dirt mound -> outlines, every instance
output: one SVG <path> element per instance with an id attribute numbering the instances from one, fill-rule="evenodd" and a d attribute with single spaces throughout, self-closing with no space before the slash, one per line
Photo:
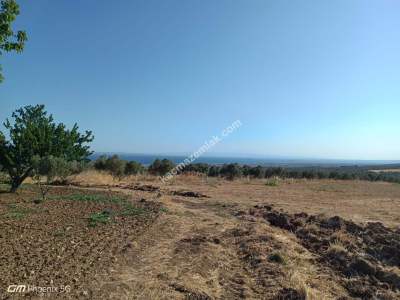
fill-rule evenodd
<path id="1" fill-rule="evenodd" d="M 260 299 L 272 299 L 276 296 L 276 292 L 283 288 L 283 282 L 285 281 L 284 262 L 282 261 L 279 262 L 271 260 L 270 257 L 276 253 L 283 252 L 282 245 L 271 236 L 257 230 L 253 223 L 245 225 L 225 231 L 224 241 L 235 246 L 236 252 L 243 265 L 245 272 L 251 277 L 253 282 L 250 286 L 254 294 Z M 234 295 L 238 298 L 246 298 L 246 286 L 243 281 L 239 278 L 231 281 L 230 288 L 238 292 Z"/>
<path id="2" fill-rule="evenodd" d="M 379 223 L 369 223 L 365 225 L 360 225 L 337 216 L 327 218 L 320 216 L 309 215 L 305 213 L 291 214 L 276 210 L 269 205 L 257 206 L 249 210 L 249 215 L 262 218 L 272 225 L 294 233 L 304 247 L 319 257 L 318 262 L 323 265 L 327 266 L 334 272 L 340 276 L 342 285 L 346 288 L 350 296 L 365 299 L 374 299 L 389 291 L 400 297 L 400 278 L 399 274 L 400 260 L 400 233 Z"/>
<path id="3" fill-rule="evenodd" d="M 190 191 L 172 191 L 172 195 L 176 195 L 186 197 L 203 198 L 208 198 L 210 197 L 206 195 L 198 192 Z"/>
<path id="4" fill-rule="evenodd" d="M 156 186 L 150 185 L 135 185 L 133 188 L 133 190 L 136 190 L 150 192 L 155 192 L 160 190 L 160 188 Z"/>

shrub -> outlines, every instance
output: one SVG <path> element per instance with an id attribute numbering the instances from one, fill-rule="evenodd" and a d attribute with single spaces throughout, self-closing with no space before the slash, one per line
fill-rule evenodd
<path id="1" fill-rule="evenodd" d="M 66 177 L 71 174 L 71 169 L 69 163 L 65 160 L 59 157 L 48 156 L 42 157 L 35 155 L 32 160 L 33 172 L 32 177 L 36 183 L 39 187 L 42 195 L 42 200 L 45 200 L 47 194 L 49 190 L 49 186 L 56 178 L 60 178 L 62 182 L 65 181 Z"/>
<path id="2" fill-rule="evenodd" d="M 96 159 L 94 163 L 94 168 L 97 170 L 106 170 L 106 165 L 107 157 L 106 155 L 102 155 Z"/>
<path id="3" fill-rule="evenodd" d="M 126 176 L 127 175 L 135 175 L 143 173 L 145 169 L 142 164 L 139 163 L 135 161 L 130 161 L 126 163 L 124 172 Z"/>
<path id="4" fill-rule="evenodd" d="M 190 164 L 184 167 L 183 172 L 193 172 L 197 173 L 208 174 L 209 170 L 209 165 L 205 163 L 197 163 L 193 164 Z"/>
<path id="5" fill-rule="evenodd" d="M 173 169 L 175 166 L 175 164 L 171 161 L 167 159 L 163 159 L 163 160 L 156 159 L 149 167 L 148 170 L 150 174 L 156 175 L 163 176 Z"/>
<path id="6" fill-rule="evenodd" d="M 220 174 L 220 167 L 214 165 L 210 167 L 208 172 L 208 176 L 214 177 L 218 177 Z"/>
<path id="7" fill-rule="evenodd" d="M 248 171 L 248 175 L 249 175 L 256 178 L 263 178 L 264 176 L 264 171 L 262 167 L 263 166 L 256 166 L 258 167 L 250 168 Z"/>
<path id="8" fill-rule="evenodd" d="M 117 156 L 119 155 L 112 155 L 114 156 L 108 158 L 106 161 L 105 166 L 105 170 L 106 170 L 115 178 L 121 178 L 124 176 L 125 170 L 126 161 L 122 160 Z"/>
<path id="9" fill-rule="evenodd" d="M 240 166 L 236 163 L 232 163 L 234 164 L 227 164 L 223 165 L 220 171 L 220 174 L 230 180 L 232 180 L 242 175 L 242 172 Z"/>
<path id="10" fill-rule="evenodd" d="M 266 183 L 265 184 L 266 186 L 270 186 L 273 187 L 278 186 L 279 183 L 278 178 L 275 177 L 275 178 L 268 179 Z"/>

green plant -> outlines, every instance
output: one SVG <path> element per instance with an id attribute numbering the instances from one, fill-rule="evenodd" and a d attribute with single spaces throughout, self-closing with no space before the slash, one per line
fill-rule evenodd
<path id="1" fill-rule="evenodd" d="M 149 166 L 148 170 L 150 174 L 156 175 L 163 176 L 172 170 L 175 166 L 175 164 L 171 161 L 167 159 L 159 160 L 161 159 L 157 159 Z"/>
<path id="2" fill-rule="evenodd" d="M 88 221 L 89 221 L 88 225 L 91 227 L 96 227 L 99 223 L 102 224 L 108 224 L 111 219 L 111 213 L 106 211 L 102 211 L 104 212 L 93 213 L 89 216 Z"/>
<path id="3" fill-rule="evenodd" d="M 61 181 L 65 181 L 67 176 L 71 174 L 71 170 L 68 162 L 62 158 L 50 156 L 40 157 L 35 155 L 32 160 L 32 164 L 33 168 L 32 173 L 32 177 L 35 182 L 39 187 L 42 197 L 43 202 L 50 188 L 50 184 L 57 178 L 61 178 Z"/>
<path id="4" fill-rule="evenodd" d="M 276 178 L 271 178 L 270 180 L 269 178 L 265 184 L 266 186 L 275 187 L 279 185 L 279 180 Z"/>
<path id="5" fill-rule="evenodd" d="M 220 174 L 230 180 L 232 180 L 242 175 L 242 171 L 240 165 L 236 163 L 231 163 L 233 164 L 229 164 L 223 165 L 220 171 Z"/>
<path id="6" fill-rule="evenodd" d="M 163 207 L 162 207 L 158 210 L 163 213 L 168 213 L 169 211 L 167 208 Z"/>
<path id="7" fill-rule="evenodd" d="M 25 31 L 19 31 L 15 33 L 11 26 L 20 12 L 19 10 L 19 6 L 15 0 L 2 0 L 0 8 L 0 56 L 3 51 L 8 52 L 14 51 L 18 53 L 22 52 L 27 38 Z M 4 79 L 1 73 L 1 65 L 0 68 L 0 83 Z"/>
<path id="8" fill-rule="evenodd" d="M 107 156 L 105 155 L 100 155 L 93 163 L 93 167 L 97 170 L 101 170 L 99 171 L 106 170 L 106 166 Z"/>
<path id="9" fill-rule="evenodd" d="M 124 170 L 125 175 L 136 175 L 144 172 L 145 169 L 144 169 L 143 165 L 135 161 L 129 161 L 128 163 L 127 161 L 125 168 L 125 172 Z"/>
<path id="10" fill-rule="evenodd" d="M 145 211 L 143 208 L 135 207 L 131 204 L 130 203 L 126 203 L 122 211 L 117 215 L 122 216 L 136 216 L 144 213 Z"/>
<path id="11" fill-rule="evenodd" d="M 82 201 L 87 202 L 108 203 L 117 203 L 122 204 L 126 202 L 126 198 L 118 196 L 113 196 L 102 194 L 83 194 L 78 193 L 74 194 L 59 196 L 54 196 L 50 197 L 50 199 L 59 200 Z"/>
<path id="12" fill-rule="evenodd" d="M 15 204 L 9 204 L 8 206 L 8 210 L 9 210 L 7 215 L 11 218 L 20 219 L 24 218 L 27 214 L 33 212 L 33 209 L 20 207 Z"/>
<path id="13" fill-rule="evenodd" d="M 120 179 L 124 176 L 125 170 L 126 161 L 120 159 L 117 155 L 113 155 L 113 156 L 107 159 L 105 165 L 105 169 L 110 172 L 113 177 L 116 178 Z"/>
<path id="14" fill-rule="evenodd" d="M 71 130 L 66 129 L 65 125 L 61 123 L 57 124 L 55 123 L 52 115 L 48 115 L 43 104 L 34 106 L 26 106 L 14 111 L 12 115 L 13 123 L 6 119 L 3 125 L 8 132 L 9 140 L 7 141 L 4 134 L 0 131 L 0 163 L 9 175 L 11 183 L 11 192 L 15 192 L 24 180 L 31 175 L 34 168 L 32 159 L 36 156 L 42 158 L 50 156 L 62 158 L 67 161 L 85 161 L 91 153 L 87 144 L 93 140 L 92 132 L 88 131 L 83 134 L 79 134 L 77 124 L 75 124 Z"/>

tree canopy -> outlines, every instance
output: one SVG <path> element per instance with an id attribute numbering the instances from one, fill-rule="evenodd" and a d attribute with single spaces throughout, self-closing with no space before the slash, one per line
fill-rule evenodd
<path id="1" fill-rule="evenodd" d="M 37 105 L 35 106 L 25 106 L 15 111 L 12 115 L 13 123 L 8 118 L 3 124 L 8 133 L 9 141 L 4 134 L 0 132 L 0 164 L 8 173 L 10 177 L 12 185 L 11 190 L 15 191 L 27 176 L 28 177 L 33 169 L 33 158 L 37 156 L 41 157 L 52 156 L 61 158 L 67 161 L 80 161 L 87 160 L 89 155 L 92 153 L 88 144 L 93 140 L 92 132 L 87 131 L 83 134 L 79 133 L 77 123 L 69 131 L 63 123 L 56 124 L 52 115 L 47 114 L 44 105 Z"/>
<path id="2" fill-rule="evenodd" d="M 0 57 L 4 51 L 7 52 L 15 51 L 18 53 L 22 51 L 27 40 L 27 36 L 25 31 L 20 31 L 14 32 L 11 26 L 20 12 L 19 10 L 19 6 L 15 0 L 2 0 L 0 3 Z M 0 82 L 4 81 L 3 80 L 1 65 L 0 66 Z"/>

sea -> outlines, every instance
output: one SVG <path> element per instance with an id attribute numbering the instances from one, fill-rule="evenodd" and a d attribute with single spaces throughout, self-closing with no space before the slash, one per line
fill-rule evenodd
<path id="1" fill-rule="evenodd" d="M 237 163 L 243 165 L 257 166 L 256 165 L 275 167 L 324 167 L 347 166 L 362 166 L 375 165 L 398 164 L 400 163 L 398 160 L 351 160 L 329 159 L 296 158 L 258 157 L 246 157 L 224 156 L 201 156 L 192 163 L 205 163 L 215 165 L 220 165 L 232 163 Z M 130 161 L 136 161 L 146 166 L 150 165 L 155 159 L 168 159 L 177 164 L 184 161 L 189 156 L 181 155 L 147 154 L 117 153 L 107 152 L 96 152 L 89 157 L 93 160 L 97 159 L 99 156 L 104 155 L 110 156 L 116 154 L 122 159 Z"/>

